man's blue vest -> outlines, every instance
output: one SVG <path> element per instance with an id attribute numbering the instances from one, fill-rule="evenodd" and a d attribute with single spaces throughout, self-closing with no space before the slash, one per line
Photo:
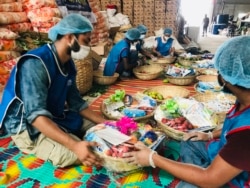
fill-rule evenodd
<path id="1" fill-rule="evenodd" d="M 161 53 L 162 56 L 168 56 L 170 54 L 170 50 L 174 39 L 173 38 L 169 38 L 165 44 L 164 42 L 163 44 L 162 39 L 161 37 L 157 37 L 156 36 L 155 41 L 156 39 L 158 44 L 156 50 Z"/>
<path id="2" fill-rule="evenodd" d="M 40 59 L 44 65 L 48 74 L 49 80 L 47 102 L 47 110 L 52 114 L 54 118 L 63 119 L 65 116 L 64 112 L 65 108 L 65 104 L 67 96 L 68 90 L 72 85 L 75 81 L 76 73 L 75 63 L 71 59 L 68 63 L 69 67 L 67 76 L 63 75 L 58 68 L 59 64 L 57 64 L 56 59 L 52 52 L 51 46 L 45 45 L 41 47 L 33 50 L 22 56 L 19 60 L 16 65 L 11 72 L 10 77 L 7 83 L 3 94 L 2 101 L 0 105 L 0 128 L 3 124 L 5 115 L 9 107 L 16 97 L 17 99 L 16 93 L 16 81 L 19 68 L 24 63 L 26 58 L 33 57 Z M 78 129 L 82 125 L 82 121 L 79 117 L 75 122 L 77 122 L 77 126 L 72 125 L 72 129 Z M 65 129 L 71 129 L 71 126 L 67 125 L 70 126 Z"/>

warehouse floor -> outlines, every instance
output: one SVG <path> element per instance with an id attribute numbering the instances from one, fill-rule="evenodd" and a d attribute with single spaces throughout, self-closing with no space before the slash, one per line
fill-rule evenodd
<path id="1" fill-rule="evenodd" d="M 215 53 L 217 48 L 225 41 L 229 39 L 230 39 L 230 38 L 224 35 L 214 35 L 210 33 L 209 32 L 207 37 L 199 37 L 198 41 L 199 47 L 200 45 L 201 50 L 207 50 L 211 52 L 211 53 Z"/>

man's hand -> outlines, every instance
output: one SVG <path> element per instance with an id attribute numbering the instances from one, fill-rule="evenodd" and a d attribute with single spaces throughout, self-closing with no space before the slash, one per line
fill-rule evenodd
<path id="1" fill-rule="evenodd" d="M 211 139 L 209 134 L 204 132 L 190 132 L 192 133 L 188 133 L 184 135 L 183 139 L 184 141 L 188 140 L 195 141 L 207 141 Z"/>
<path id="2" fill-rule="evenodd" d="M 99 157 L 94 153 L 93 152 L 92 148 L 98 145 L 96 142 L 95 142 L 79 141 L 81 142 L 77 142 L 72 150 L 77 156 L 81 163 L 86 166 L 101 166 L 102 164 L 102 159 Z"/>

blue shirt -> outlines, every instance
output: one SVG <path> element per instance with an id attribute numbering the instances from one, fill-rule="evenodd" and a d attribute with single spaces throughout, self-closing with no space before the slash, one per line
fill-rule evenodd
<path id="1" fill-rule="evenodd" d="M 106 62 L 104 68 L 104 76 L 113 76 L 115 72 L 119 73 L 121 75 L 124 70 L 124 66 L 122 63 L 122 58 L 128 58 L 130 53 L 130 45 L 129 43 L 125 38 L 114 45 L 109 54 Z"/>
<path id="2" fill-rule="evenodd" d="M 14 134 L 27 128 L 27 123 L 30 124 L 39 116 L 46 116 L 52 119 L 52 115 L 48 108 L 47 100 L 49 87 L 48 87 L 50 80 L 48 73 L 44 65 L 40 59 L 33 57 L 27 57 L 23 62 L 22 66 L 19 67 L 17 76 L 16 81 L 16 96 L 17 96 L 11 104 L 8 109 L 5 116 L 3 123 L 6 129 L 10 134 Z M 67 100 L 68 110 L 75 112 L 78 112 L 88 107 L 87 103 L 82 98 L 79 93 L 75 81 L 70 88 L 67 93 Z M 58 64 L 59 70 L 60 68 Z"/>

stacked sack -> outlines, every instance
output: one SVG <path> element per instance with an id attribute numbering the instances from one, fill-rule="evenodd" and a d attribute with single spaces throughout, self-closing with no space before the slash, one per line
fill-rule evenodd
<path id="1" fill-rule="evenodd" d="M 42 0 L 44 1 L 38 0 L 19 0 L 22 2 L 23 8 L 26 12 L 29 19 L 35 32 L 45 33 L 49 33 L 48 32 L 49 29 L 60 21 L 62 17 L 61 13 L 55 1 L 56 0 Z"/>
<path id="2" fill-rule="evenodd" d="M 21 54 L 19 53 L 18 48 L 16 41 L 16 39 L 20 36 L 14 32 L 13 32 L 6 28 L 0 28 L 0 93 L 1 91 L 5 85 L 9 76 L 9 74 L 14 65 L 15 65 L 18 58 Z"/>
<path id="3" fill-rule="evenodd" d="M 91 46 L 94 46 L 99 44 L 97 43 L 102 43 L 108 41 L 109 35 L 109 29 L 107 17 L 103 11 L 100 11 L 100 8 L 98 4 L 98 0 L 89 0 L 89 5 L 91 8 L 93 13 L 95 14 L 96 18 L 96 23 L 92 24 L 94 25 L 94 31 L 92 32 L 91 41 Z"/>
<path id="4" fill-rule="evenodd" d="M 0 24 L 3 27 L 15 32 L 24 32 L 32 30 L 32 28 L 31 24 L 28 19 L 26 12 L 23 10 L 21 2 L 16 0 L 0 0 Z"/>

